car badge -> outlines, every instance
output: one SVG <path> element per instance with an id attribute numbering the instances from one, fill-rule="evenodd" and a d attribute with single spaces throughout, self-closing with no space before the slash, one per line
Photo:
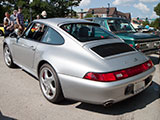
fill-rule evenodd
<path id="1" fill-rule="evenodd" d="M 134 58 L 134 62 L 137 62 L 139 60 L 136 58 Z"/>

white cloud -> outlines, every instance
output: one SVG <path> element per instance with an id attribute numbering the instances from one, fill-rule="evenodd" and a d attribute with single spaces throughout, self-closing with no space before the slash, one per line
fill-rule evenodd
<path id="1" fill-rule="evenodd" d="M 141 2 L 157 2 L 159 0 L 138 0 Z"/>
<path id="2" fill-rule="evenodd" d="M 146 5 L 142 3 L 137 3 L 139 4 L 134 4 L 134 7 L 140 10 L 144 13 L 146 13 L 150 11 L 150 10 Z"/>
<path id="3" fill-rule="evenodd" d="M 80 6 L 86 6 L 90 4 L 91 2 L 91 0 L 83 0 L 80 2 Z"/>
<path id="4" fill-rule="evenodd" d="M 116 5 L 125 5 L 135 1 L 136 0 L 116 0 L 111 4 Z"/>
<path id="5" fill-rule="evenodd" d="M 152 20 L 153 18 L 157 18 L 158 17 L 154 11 L 153 11 L 151 16 Z"/>

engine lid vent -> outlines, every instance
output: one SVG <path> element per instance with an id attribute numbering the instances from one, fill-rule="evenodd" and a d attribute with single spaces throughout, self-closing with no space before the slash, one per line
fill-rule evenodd
<path id="1" fill-rule="evenodd" d="M 135 51 L 135 49 L 134 49 L 127 44 L 123 43 L 111 43 L 113 44 L 108 44 L 97 46 L 90 49 L 92 50 L 102 57 L 106 57 L 119 54 L 128 52 Z"/>

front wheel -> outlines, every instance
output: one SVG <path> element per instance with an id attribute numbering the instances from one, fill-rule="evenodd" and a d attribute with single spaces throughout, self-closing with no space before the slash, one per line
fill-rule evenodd
<path id="1" fill-rule="evenodd" d="M 54 69 L 48 64 L 44 64 L 40 69 L 39 76 L 40 87 L 42 92 L 46 99 L 53 103 L 58 103 L 62 101 L 64 99 L 60 84 L 58 77 Z"/>
<path id="2" fill-rule="evenodd" d="M 15 66 L 14 62 L 13 62 L 11 53 L 9 49 L 8 45 L 5 45 L 3 49 L 4 60 L 6 65 L 11 68 L 14 68 Z"/>

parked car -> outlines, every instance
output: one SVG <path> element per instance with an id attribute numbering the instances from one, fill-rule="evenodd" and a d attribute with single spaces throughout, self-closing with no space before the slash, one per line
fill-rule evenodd
<path id="1" fill-rule="evenodd" d="M 65 98 L 96 104 L 105 105 L 112 104 L 130 97 L 135 95 L 139 93 L 145 89 L 151 84 L 153 75 L 155 68 L 150 59 L 143 54 L 144 53 L 139 52 L 106 30 L 100 27 L 100 25 L 89 21 L 75 19 L 56 18 L 52 19 L 48 19 L 34 20 L 20 37 L 12 34 L 4 40 L 3 48 L 4 54 L 4 60 L 7 66 L 11 68 L 17 65 L 34 76 L 39 79 L 40 85 L 41 90 L 46 99 L 53 103 L 57 103 L 61 101 Z"/>
<path id="2" fill-rule="evenodd" d="M 128 44 L 132 47 L 133 47 L 142 52 L 146 54 L 147 55 L 149 54 L 158 53 L 160 49 L 160 37 L 152 34 L 146 33 L 141 33 L 137 32 L 128 20 L 121 18 L 87 18 L 87 20 L 92 21 L 99 24 L 115 34 L 120 38 L 122 39 Z"/>
<path id="3" fill-rule="evenodd" d="M 1 24 L 0 26 L 0 36 L 3 36 L 4 34 L 4 28 Z"/>

